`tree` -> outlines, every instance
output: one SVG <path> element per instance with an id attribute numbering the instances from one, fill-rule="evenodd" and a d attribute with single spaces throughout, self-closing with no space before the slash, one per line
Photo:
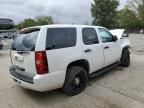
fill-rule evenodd
<path id="1" fill-rule="evenodd" d="M 17 25 L 15 26 L 19 29 L 25 28 L 28 27 L 35 26 L 44 25 L 53 24 L 53 20 L 52 17 L 48 16 L 38 16 L 40 17 L 36 17 L 36 19 L 23 19 L 25 20 L 21 22 Z"/>
<path id="2" fill-rule="evenodd" d="M 17 25 L 17 28 L 20 29 L 28 27 L 35 26 L 36 25 L 36 21 L 32 19 L 24 19 L 24 21 L 23 21 Z"/>
<path id="3" fill-rule="evenodd" d="M 48 16 L 40 16 L 36 18 L 37 22 L 37 25 L 44 25 L 53 24 L 53 20 L 52 17 Z"/>
<path id="4" fill-rule="evenodd" d="M 116 27 L 130 29 L 134 29 L 139 26 L 139 20 L 136 14 L 131 10 L 127 7 L 125 7 L 125 8 L 119 11 L 118 12 L 115 18 L 115 24 L 114 22 L 115 25 L 114 26 Z"/>
<path id="5" fill-rule="evenodd" d="M 113 19 L 116 14 L 116 10 L 119 4 L 118 0 L 94 0 L 94 3 L 92 3 L 91 14 L 92 12 L 92 17 L 94 18 L 93 23 L 95 25 L 100 25 L 105 27 L 110 28 L 113 22 Z"/>
<path id="6" fill-rule="evenodd" d="M 137 15 L 138 16 L 140 21 L 141 27 L 144 27 L 144 0 L 129 0 L 129 8 L 133 10 Z"/>

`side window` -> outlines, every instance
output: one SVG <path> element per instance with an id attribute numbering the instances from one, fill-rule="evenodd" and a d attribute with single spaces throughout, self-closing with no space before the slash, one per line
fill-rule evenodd
<path id="1" fill-rule="evenodd" d="M 99 43 L 98 39 L 97 34 L 94 28 L 83 28 L 82 31 L 83 40 L 84 44 L 89 45 L 94 44 L 98 44 Z"/>
<path id="2" fill-rule="evenodd" d="M 63 48 L 72 47 L 76 45 L 76 28 L 49 28 L 47 31 L 46 45 L 46 49 L 49 50 Z"/>
<path id="3" fill-rule="evenodd" d="M 113 38 L 112 34 L 105 29 L 101 28 L 98 29 L 99 33 L 99 34 L 101 38 L 103 43 L 110 42 L 114 41 L 113 40 Z"/>

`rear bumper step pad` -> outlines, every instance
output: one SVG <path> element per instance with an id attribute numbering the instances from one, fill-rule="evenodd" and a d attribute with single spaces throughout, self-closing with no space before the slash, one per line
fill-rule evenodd
<path id="1" fill-rule="evenodd" d="M 33 78 L 25 76 L 20 74 L 15 71 L 14 67 L 10 67 L 9 70 L 11 75 L 15 77 L 16 78 L 29 83 L 34 84 L 33 79 Z"/>

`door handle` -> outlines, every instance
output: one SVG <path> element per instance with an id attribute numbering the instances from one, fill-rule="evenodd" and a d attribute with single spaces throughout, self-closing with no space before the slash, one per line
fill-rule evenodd
<path id="1" fill-rule="evenodd" d="M 85 53 L 91 52 L 93 50 L 89 49 L 84 50 Z"/>
<path id="2" fill-rule="evenodd" d="M 105 46 L 104 49 L 109 49 L 109 46 Z"/>

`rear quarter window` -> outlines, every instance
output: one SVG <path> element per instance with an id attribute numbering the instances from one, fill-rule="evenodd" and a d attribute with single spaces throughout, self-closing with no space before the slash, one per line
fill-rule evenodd
<path id="1" fill-rule="evenodd" d="M 47 50 L 58 49 L 63 48 L 72 47 L 76 45 L 76 28 L 48 28 L 47 33 L 46 44 L 46 48 Z"/>

